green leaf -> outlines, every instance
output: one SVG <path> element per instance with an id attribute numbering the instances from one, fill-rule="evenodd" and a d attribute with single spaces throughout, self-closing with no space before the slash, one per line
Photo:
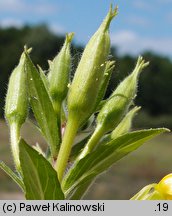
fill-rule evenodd
<path id="1" fill-rule="evenodd" d="M 74 192 L 79 187 L 83 184 L 86 184 L 87 181 L 91 181 L 92 180 L 98 175 L 106 170 L 113 164 L 117 161 L 124 157 L 126 155 L 135 150 L 144 143 L 144 142 L 149 140 L 157 135 L 166 131 L 168 130 L 166 129 L 161 128 L 163 129 L 156 129 L 142 130 L 128 133 L 117 138 L 117 139 L 113 140 L 108 143 L 98 146 L 96 150 L 90 153 L 82 159 L 74 164 L 74 165 L 68 173 L 63 181 L 62 186 L 63 190 L 64 190 L 66 195 L 68 195 Z"/>
<path id="2" fill-rule="evenodd" d="M 21 163 L 21 167 L 23 176 L 23 180 L 25 185 L 26 199 L 31 200 L 60 200 L 64 199 L 64 195 L 62 191 L 58 180 L 56 171 L 55 171 L 51 165 L 44 157 L 31 147 L 23 140 L 21 140 L 19 146 L 19 154 Z"/>
<path id="3" fill-rule="evenodd" d="M 4 170 L 4 172 L 14 180 L 14 182 L 16 182 L 20 188 L 24 191 L 25 189 L 24 183 L 23 182 L 21 178 L 20 179 L 18 175 L 17 177 L 17 174 L 12 171 L 4 162 L 0 161 L 0 168 Z"/>
<path id="4" fill-rule="evenodd" d="M 135 107 L 129 111 L 124 117 L 118 125 L 111 133 L 111 139 L 115 139 L 121 135 L 125 134 L 125 133 L 129 132 L 132 124 L 132 121 L 135 115 L 138 111 L 141 108 L 139 107 Z"/>
<path id="5" fill-rule="evenodd" d="M 97 105 L 98 107 L 101 101 L 102 101 L 105 95 L 110 79 L 115 66 L 115 61 L 107 61 L 105 62 L 104 77 L 100 86 L 99 92 L 97 97 L 97 101 L 95 106 L 95 110 L 97 109 Z"/>
<path id="6" fill-rule="evenodd" d="M 47 91 L 48 93 L 49 91 L 49 82 L 47 77 L 41 67 L 38 65 L 38 67 L 40 75 L 41 78 Z"/>
<path id="7" fill-rule="evenodd" d="M 25 67 L 27 75 L 28 85 L 29 96 L 30 98 L 30 103 L 36 119 L 43 134 L 50 146 L 51 152 L 51 153 L 55 159 L 56 158 L 58 153 L 60 141 L 60 128 L 57 127 L 57 117 L 54 111 L 53 106 L 47 91 L 43 82 L 36 68 L 33 64 L 27 53 L 26 54 L 26 67 Z"/>
<path id="8" fill-rule="evenodd" d="M 89 188 L 92 182 L 93 182 L 92 178 L 91 180 L 86 182 L 78 187 L 77 188 L 71 196 L 70 195 L 66 197 L 66 199 L 75 200 L 80 200 L 84 197 L 83 196 Z"/>
<path id="9" fill-rule="evenodd" d="M 95 112 L 100 112 L 100 111 L 105 104 L 108 100 L 107 98 L 106 100 L 104 100 L 100 101 L 100 102 L 97 106 Z"/>
<path id="10" fill-rule="evenodd" d="M 90 137 L 90 134 L 88 134 L 84 139 L 80 141 L 72 147 L 70 155 L 70 161 L 72 161 L 73 162 L 81 152 L 87 142 Z"/>

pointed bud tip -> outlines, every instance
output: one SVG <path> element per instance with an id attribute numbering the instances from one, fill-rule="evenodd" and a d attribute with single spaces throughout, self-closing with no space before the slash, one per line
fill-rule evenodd
<path id="1" fill-rule="evenodd" d="M 111 2 L 110 6 L 109 13 L 112 18 L 116 16 L 118 13 L 118 8 L 117 4 L 113 10 L 113 4 Z"/>
<path id="2" fill-rule="evenodd" d="M 158 130 L 164 132 L 162 133 L 167 132 L 171 132 L 171 130 L 167 128 L 163 127 L 161 128 L 155 128 Z M 152 129 L 151 127 L 150 129 Z"/>
<path id="3" fill-rule="evenodd" d="M 37 64 L 37 66 L 38 70 L 43 72 L 43 70 L 39 64 Z"/>
<path id="4" fill-rule="evenodd" d="M 136 106 L 137 110 L 139 111 L 141 108 L 141 106 Z"/>
<path id="5" fill-rule="evenodd" d="M 74 36 L 74 32 L 70 32 L 72 33 L 67 33 L 66 36 L 66 41 L 67 43 L 71 43 L 72 40 Z"/>
<path id="6" fill-rule="evenodd" d="M 115 67 L 115 61 L 109 61 L 111 60 L 105 62 L 106 66 L 105 67 L 105 71 L 104 75 L 107 75 L 105 76 L 112 74 L 108 72 L 112 72 L 112 71 Z"/>
<path id="7" fill-rule="evenodd" d="M 108 30 L 110 24 L 113 18 L 116 17 L 117 13 L 118 15 L 118 6 L 116 6 L 113 10 L 113 6 L 111 3 L 109 11 L 102 24 L 104 31 Z"/>
<path id="8" fill-rule="evenodd" d="M 113 60 L 109 60 L 105 62 L 108 67 L 110 67 L 114 65 L 115 63 L 115 61 Z"/>
<path id="9" fill-rule="evenodd" d="M 167 128 L 163 128 L 165 132 L 171 132 L 171 130 Z"/>
<path id="10" fill-rule="evenodd" d="M 137 65 L 135 66 L 140 66 L 141 69 L 142 67 L 142 69 L 149 65 L 149 62 L 145 62 L 145 61 L 142 56 L 139 56 L 137 61 Z"/>
<path id="11" fill-rule="evenodd" d="M 48 63 L 49 67 L 52 66 L 53 62 L 52 60 L 48 60 Z"/>
<path id="12" fill-rule="evenodd" d="M 135 67 L 132 73 L 134 76 L 139 77 L 137 76 L 141 73 L 143 69 L 149 65 L 149 62 L 145 62 L 145 61 L 142 56 L 139 56 Z"/>
<path id="13" fill-rule="evenodd" d="M 139 111 L 141 108 L 141 106 L 136 106 L 132 109 L 134 113 Z"/>
<path id="14" fill-rule="evenodd" d="M 129 111 L 127 115 L 129 115 L 133 116 L 137 114 L 137 113 L 141 108 L 141 106 L 136 106 L 134 107 Z"/>
<path id="15" fill-rule="evenodd" d="M 28 53 L 29 55 L 31 53 L 32 49 L 32 47 L 28 48 L 27 45 L 24 45 L 24 52 Z"/>

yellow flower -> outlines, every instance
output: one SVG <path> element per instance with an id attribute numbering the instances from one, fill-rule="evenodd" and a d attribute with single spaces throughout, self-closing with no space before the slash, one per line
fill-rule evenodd
<path id="1" fill-rule="evenodd" d="M 163 195 L 166 200 L 172 200 L 172 173 L 171 173 L 167 175 L 158 183 L 158 184 L 156 189 Z"/>

